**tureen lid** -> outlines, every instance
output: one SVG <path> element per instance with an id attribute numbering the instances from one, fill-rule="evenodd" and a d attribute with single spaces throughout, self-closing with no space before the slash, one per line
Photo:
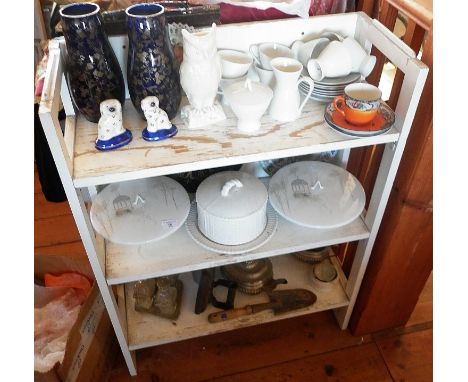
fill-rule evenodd
<path id="1" fill-rule="evenodd" d="M 271 88 L 264 84 L 257 82 L 252 82 L 248 77 L 245 81 L 241 81 L 230 85 L 224 89 L 224 93 L 229 103 L 245 105 L 251 106 L 257 104 L 262 104 L 270 100 L 273 96 L 273 92 Z"/>
<path id="2" fill-rule="evenodd" d="M 224 171 L 206 178 L 199 186 L 196 192 L 196 200 L 198 207 L 202 209 L 206 212 L 217 217 L 231 219 L 249 216 L 265 206 L 268 199 L 268 193 L 263 183 L 252 175 L 241 171 Z"/>

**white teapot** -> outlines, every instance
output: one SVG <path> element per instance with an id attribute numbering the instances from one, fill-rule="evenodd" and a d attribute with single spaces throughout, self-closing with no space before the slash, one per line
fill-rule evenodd
<path id="1" fill-rule="evenodd" d="M 340 41 L 331 41 L 324 49 L 316 59 L 310 59 L 307 65 L 307 67 L 310 77 L 315 81 L 320 81 L 326 77 L 339 77 L 347 75 L 352 71 L 352 58 L 347 48 Z"/>
<path id="2" fill-rule="evenodd" d="M 376 62 L 376 56 L 368 55 L 357 41 L 350 37 L 346 37 L 343 41 L 331 41 L 322 51 L 317 58 L 308 60 L 307 67 L 310 77 L 316 81 L 320 81 L 326 77 L 338 77 L 345 76 L 351 73 L 359 73 L 366 77 L 372 72 Z"/>
<path id="3" fill-rule="evenodd" d="M 372 55 L 368 55 L 366 52 L 356 40 L 350 37 L 346 37 L 342 42 L 343 46 L 347 48 L 352 60 L 352 65 L 351 72 L 361 73 L 366 78 L 372 71 L 376 63 L 376 57 Z"/>

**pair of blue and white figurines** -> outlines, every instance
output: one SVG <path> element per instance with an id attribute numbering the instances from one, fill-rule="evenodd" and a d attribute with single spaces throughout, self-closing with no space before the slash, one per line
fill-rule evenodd
<path id="1" fill-rule="evenodd" d="M 122 111 L 122 107 L 120 103 L 117 99 L 109 99 L 100 103 L 100 110 L 101 116 L 98 122 L 98 137 L 95 142 L 95 147 L 99 150 L 103 151 L 112 150 L 125 146 L 132 140 L 132 132 L 123 126 Z M 166 112 L 159 107 L 159 101 L 157 96 L 148 96 L 141 101 L 141 106 L 148 124 L 142 132 L 142 138 L 148 141 L 160 141 L 172 137 L 177 134 L 177 127 L 171 123 Z"/>

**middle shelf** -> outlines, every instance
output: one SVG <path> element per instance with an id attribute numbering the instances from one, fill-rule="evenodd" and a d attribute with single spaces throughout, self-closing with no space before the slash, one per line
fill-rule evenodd
<path id="1" fill-rule="evenodd" d="M 203 248 L 193 241 L 186 229 L 185 225 L 180 228 L 172 235 L 162 240 L 150 244 L 135 246 L 127 246 L 106 242 L 106 277 L 109 285 L 121 284 L 154 277 L 187 272 L 200 269 L 215 267 L 238 262 L 281 255 L 309 249 L 365 239 L 369 237 L 369 230 L 361 217 L 348 224 L 338 228 L 330 229 L 315 229 L 303 227 L 290 222 L 279 216 L 277 230 L 271 239 L 263 246 L 251 252 L 238 255 L 219 254 Z"/>

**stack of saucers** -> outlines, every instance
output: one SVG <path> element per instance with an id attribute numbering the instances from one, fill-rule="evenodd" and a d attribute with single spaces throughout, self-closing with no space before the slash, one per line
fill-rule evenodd
<path id="1" fill-rule="evenodd" d="M 344 94 L 344 88 L 348 85 L 352 83 L 357 82 L 361 80 L 361 73 L 351 73 L 345 76 L 333 78 L 324 78 L 320 81 L 314 81 L 314 87 L 310 98 L 320 102 L 329 102 L 333 101 L 334 97 Z M 302 95 L 307 96 L 309 89 L 309 85 L 305 82 L 300 82 L 299 89 Z M 302 77 L 309 77 L 304 71 Z"/>

